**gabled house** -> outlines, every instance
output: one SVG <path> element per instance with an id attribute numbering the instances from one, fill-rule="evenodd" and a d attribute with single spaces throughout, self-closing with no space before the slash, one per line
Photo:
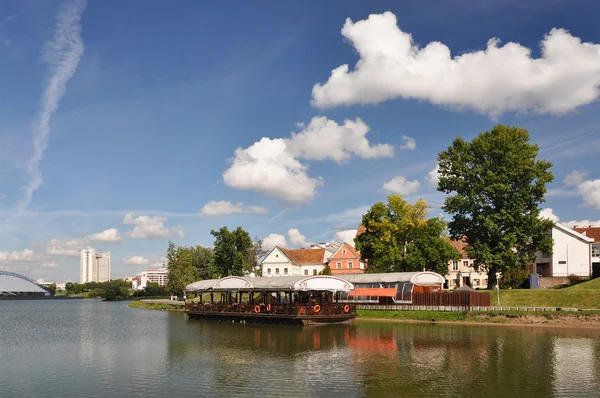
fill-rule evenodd
<path id="1" fill-rule="evenodd" d="M 332 275 L 347 274 L 361 274 L 365 272 L 365 264 L 360 261 L 360 256 L 356 249 L 348 243 L 344 242 L 337 249 L 329 259 L 329 265 Z"/>
<path id="2" fill-rule="evenodd" d="M 592 273 L 592 246 L 594 239 L 566 226 L 556 222 L 550 233 L 553 240 L 553 253 L 549 254 L 538 252 L 535 261 L 530 272 L 539 274 L 543 277 L 566 277 L 570 275 L 574 275 L 584 277 L 589 277 Z"/>
<path id="3" fill-rule="evenodd" d="M 264 277 L 289 276 L 294 275 L 316 275 L 323 270 L 328 258 L 328 254 L 325 249 L 320 247 L 309 249 L 288 249 L 277 246 L 261 261 L 262 275 Z"/>
<path id="4" fill-rule="evenodd" d="M 591 225 L 587 227 L 580 227 L 574 226 L 573 229 L 577 232 L 589 238 L 595 239 L 593 240 L 591 252 L 592 272 L 593 276 L 600 276 L 600 227 L 595 227 Z"/>
<path id="5" fill-rule="evenodd" d="M 476 289 L 483 289 L 487 288 L 488 280 L 488 274 L 484 271 L 475 270 L 474 265 L 474 259 L 469 258 L 468 254 L 466 253 L 465 248 L 468 245 L 465 239 L 452 239 L 447 241 L 460 253 L 461 257 L 459 260 L 450 260 L 448 264 L 448 274 L 446 275 L 447 287 L 449 289 L 455 289 L 463 286 L 467 286 Z"/>

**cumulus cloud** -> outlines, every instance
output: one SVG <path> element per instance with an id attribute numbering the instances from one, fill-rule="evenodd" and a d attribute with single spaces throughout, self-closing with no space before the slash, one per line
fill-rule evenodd
<path id="1" fill-rule="evenodd" d="M 600 44 L 584 43 L 564 29 L 552 29 L 540 42 L 542 58 L 532 58 L 530 49 L 512 41 L 501 46 L 498 38 L 489 39 L 485 50 L 472 51 L 452 57 L 451 50 L 442 42 L 432 42 L 421 48 L 414 42 L 410 33 L 404 32 L 398 27 L 396 16 L 390 12 L 370 15 L 367 19 L 355 23 L 350 19 L 346 20 L 341 33 L 354 47 L 360 58 L 353 71 L 346 64 L 333 69 L 327 83 L 314 85 L 312 92 L 312 105 L 323 108 L 334 106 L 360 104 L 374 104 L 397 98 L 425 100 L 432 104 L 473 109 L 481 113 L 496 116 L 508 111 L 532 111 L 540 113 L 563 114 L 596 100 L 600 94 Z"/>
<path id="2" fill-rule="evenodd" d="M 134 229 L 126 234 L 133 239 L 157 239 L 163 237 L 184 237 L 184 231 L 183 226 L 177 226 L 170 228 L 165 226 L 168 220 L 167 217 L 162 217 L 158 216 L 154 217 L 148 216 L 142 216 L 136 217 L 134 212 L 129 212 L 124 216 L 123 224 L 128 225 L 134 225 Z"/>
<path id="3" fill-rule="evenodd" d="M 292 245 L 296 247 L 307 247 L 311 244 L 304 235 L 301 234 L 299 230 L 294 228 L 295 229 L 290 229 L 287 231 L 288 237 Z"/>
<path id="4" fill-rule="evenodd" d="M 30 179 L 24 188 L 25 194 L 16 207 L 16 214 L 21 214 L 29 206 L 34 192 L 41 186 L 43 178 L 40 169 L 40 164 L 47 148 L 50 131 L 50 120 L 57 110 L 61 99 L 66 91 L 67 83 L 74 74 L 84 51 L 83 41 L 81 35 L 81 17 L 85 7 L 85 1 L 81 0 L 68 3 L 61 8 L 57 18 L 53 39 L 45 44 L 43 59 L 48 67 L 49 77 L 47 84 L 42 94 L 39 118 L 34 128 L 33 143 L 33 154 L 27 163 L 27 173 Z"/>
<path id="5" fill-rule="evenodd" d="M 83 239 L 86 241 L 93 242 L 102 242 L 111 243 L 122 242 L 124 239 L 120 233 L 117 228 L 111 228 L 104 231 L 87 236 Z"/>
<path id="6" fill-rule="evenodd" d="M 587 172 L 574 170 L 570 173 L 564 178 L 563 183 L 568 186 L 577 186 L 584 182 L 586 180 L 587 174 Z"/>
<path id="7" fill-rule="evenodd" d="M 262 246 L 264 250 L 270 250 L 277 246 L 283 247 L 287 247 L 287 241 L 285 236 L 280 234 L 271 234 L 264 238 L 263 237 Z"/>
<path id="8" fill-rule="evenodd" d="M 408 181 L 404 176 L 398 176 L 385 183 L 382 188 L 386 191 L 396 194 L 405 195 L 409 195 L 415 193 L 419 190 L 420 186 L 420 182 L 416 180 L 412 181 Z"/>
<path id="9" fill-rule="evenodd" d="M 404 135 L 401 137 L 404 143 L 400 145 L 400 149 L 415 150 L 417 146 L 416 144 L 416 140 L 413 138 Z"/>
<path id="10" fill-rule="evenodd" d="M 353 246 L 354 246 L 354 237 L 355 239 L 357 233 L 357 229 L 351 229 L 347 230 L 339 231 L 334 234 L 334 239 L 333 237 L 334 242 L 340 244 L 344 242 L 348 243 Z"/>
<path id="11" fill-rule="evenodd" d="M 135 265 L 144 265 L 148 264 L 150 260 L 147 258 L 140 256 L 131 256 L 131 257 L 123 259 L 124 264 Z"/>
<path id="12" fill-rule="evenodd" d="M 425 178 L 425 181 L 429 184 L 433 186 L 437 187 L 439 182 L 439 164 L 436 164 L 435 168 L 430 171 Z"/>
<path id="13" fill-rule="evenodd" d="M 600 220 L 592 221 L 594 220 L 589 220 L 585 219 L 587 220 L 573 220 L 561 223 L 571 228 L 578 227 L 582 228 L 591 226 L 596 227 L 600 227 Z"/>
<path id="14" fill-rule="evenodd" d="M 16 251 L 8 252 L 0 252 L 0 261 L 14 261 L 16 262 L 21 261 L 32 261 L 34 258 L 34 253 L 31 249 L 26 249 L 20 252 Z"/>
<path id="15" fill-rule="evenodd" d="M 79 257 L 80 255 L 81 250 L 66 248 L 58 246 L 48 246 L 50 247 L 46 247 L 45 252 L 50 255 L 59 256 L 75 257 Z"/>
<path id="16" fill-rule="evenodd" d="M 232 202 L 223 200 L 221 201 L 212 201 L 204 205 L 199 214 L 202 217 L 216 217 L 238 213 L 257 214 L 261 215 L 268 214 L 268 210 L 266 208 L 259 206 L 246 206 L 241 202 L 234 204 Z"/>
<path id="17" fill-rule="evenodd" d="M 235 151 L 231 166 L 223 173 L 224 184 L 237 189 L 251 190 L 277 198 L 285 205 L 298 205 L 306 203 L 313 199 L 319 186 L 322 185 L 322 179 L 309 176 L 307 166 L 299 160 L 332 160 L 340 164 L 348 161 L 353 157 L 367 159 L 391 157 L 395 152 L 390 144 L 371 144 L 366 136 L 370 129 L 361 119 L 347 120 L 340 124 L 325 117 L 314 117 L 308 125 L 299 124 L 300 132 L 291 134 L 290 138 L 279 138 L 273 139 L 265 137 L 247 148 L 239 148 Z"/>
<path id="18" fill-rule="evenodd" d="M 235 152 L 232 164 L 223 174 L 224 184 L 237 189 L 251 190 L 280 199 L 282 204 L 293 205 L 303 204 L 312 200 L 316 193 L 316 188 L 322 183 L 320 178 L 313 178 L 308 175 L 308 167 L 296 159 L 289 151 L 285 139 L 272 139 L 264 137 L 246 149 L 238 148 Z"/>
<path id="19" fill-rule="evenodd" d="M 56 261 L 53 261 L 49 262 L 45 262 L 41 264 L 42 268 L 58 268 L 59 266 L 59 265 Z"/>
<path id="20" fill-rule="evenodd" d="M 360 118 L 353 120 L 345 120 L 342 125 L 325 117 L 314 117 L 308 126 L 302 126 L 303 130 L 298 133 L 292 133 L 290 139 L 286 141 L 290 152 L 296 157 L 311 160 L 324 160 L 329 159 L 338 163 L 342 163 L 349 160 L 353 155 L 365 159 L 393 157 L 394 153 L 393 147 L 388 144 L 381 144 L 371 145 L 365 135 L 371 130 Z"/>
<path id="21" fill-rule="evenodd" d="M 572 189 L 574 188 L 577 194 L 582 198 L 584 206 L 600 209 L 600 179 L 587 179 L 588 176 L 586 172 L 580 171 L 572 171 L 563 181 L 566 186 Z M 563 189 L 555 190 L 557 191 L 563 192 L 563 196 L 570 196 L 568 190 Z M 554 192 L 555 196 L 558 192 Z"/>
<path id="22" fill-rule="evenodd" d="M 559 217 L 553 213 L 553 209 L 551 208 L 545 208 L 540 211 L 539 218 L 546 219 L 550 220 L 554 222 L 558 222 L 559 221 Z"/>

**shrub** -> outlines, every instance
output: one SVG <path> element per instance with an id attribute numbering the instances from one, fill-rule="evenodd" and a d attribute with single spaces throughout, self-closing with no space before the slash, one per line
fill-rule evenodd
<path id="1" fill-rule="evenodd" d="M 501 288 L 527 288 L 529 275 L 529 270 L 526 268 L 510 268 L 502 273 L 500 280 L 500 284 Z"/>
<path id="2" fill-rule="evenodd" d="M 583 278 L 579 276 L 572 274 L 567 277 L 570 283 L 581 281 Z"/>

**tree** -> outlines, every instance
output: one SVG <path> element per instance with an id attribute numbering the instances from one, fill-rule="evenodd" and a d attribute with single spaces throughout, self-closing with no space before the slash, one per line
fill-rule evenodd
<path id="1" fill-rule="evenodd" d="M 174 243 L 169 241 L 167 252 L 168 270 L 169 275 L 166 290 L 171 294 L 182 296 L 187 285 L 199 279 L 198 271 L 196 267 L 194 267 L 194 253 L 190 248 L 182 247 L 176 247 Z"/>
<path id="2" fill-rule="evenodd" d="M 190 249 L 192 254 L 192 264 L 196 271 L 198 279 L 211 279 L 214 273 L 214 256 L 213 249 L 199 245 L 196 246 L 188 248 Z"/>
<path id="3" fill-rule="evenodd" d="M 245 270 L 248 274 L 253 272 L 258 276 L 262 276 L 262 271 L 261 262 L 264 257 L 268 254 L 268 251 L 263 248 L 263 242 L 260 238 L 255 237 L 252 248 L 248 252 L 248 257 L 247 262 L 250 267 Z"/>
<path id="4" fill-rule="evenodd" d="M 443 209 L 454 217 L 449 226 L 451 237 L 465 237 L 468 244 L 466 250 L 470 257 L 475 259 L 474 268 L 482 267 L 488 271 L 488 289 L 496 285 L 496 272 L 507 273 L 513 268 L 525 268 L 534 260 L 536 251 L 551 253 L 553 240 L 548 233 L 554 225 L 552 221 L 539 218 L 540 205 L 544 200 L 546 185 L 554 179 L 550 170 L 552 163 L 538 159 L 538 146 L 529 143 L 530 137 L 527 129 L 498 125 L 491 130 L 480 134 L 469 143 L 458 136 L 449 148 L 438 155 L 439 175 L 438 190 L 451 195 L 446 198 Z"/>
<path id="5" fill-rule="evenodd" d="M 253 245 L 252 240 L 248 232 L 239 227 L 232 231 L 225 227 L 221 227 L 218 231 L 212 230 L 211 233 L 215 238 L 214 247 L 214 260 L 216 272 L 220 277 L 235 275 L 242 276 L 244 271 L 252 268 L 251 256 Z"/>
<path id="6" fill-rule="evenodd" d="M 459 258 L 459 253 L 448 242 L 444 235 L 447 223 L 438 218 L 427 219 L 427 203 L 421 199 L 413 205 L 409 204 L 399 195 L 390 195 L 386 204 L 382 202 L 375 203 L 371 208 L 362 218 L 362 223 L 367 230 L 355 238 L 356 249 L 360 251 L 362 259 L 368 263 L 368 272 L 404 272 L 430 270 L 437 272 L 443 275 L 447 274 L 448 261 Z"/>
<path id="7" fill-rule="evenodd" d="M 319 272 L 319 275 L 332 275 L 330 266 L 329 265 L 325 265 L 325 266 L 321 272 Z"/>
<path id="8" fill-rule="evenodd" d="M 109 301 L 113 300 L 117 298 L 117 292 L 112 288 L 106 288 L 103 292 L 102 296 L 101 297 L 107 301 Z"/>

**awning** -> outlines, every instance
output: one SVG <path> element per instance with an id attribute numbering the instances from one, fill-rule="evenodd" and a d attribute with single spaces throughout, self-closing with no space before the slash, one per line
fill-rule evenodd
<path id="1" fill-rule="evenodd" d="M 351 296 L 369 296 L 390 297 L 396 297 L 397 292 L 397 288 L 356 288 L 348 294 Z"/>
<path id="2" fill-rule="evenodd" d="M 257 278 L 236 276 L 231 276 L 215 280 L 208 280 L 195 282 L 186 286 L 186 291 L 228 291 L 232 292 L 247 291 L 328 291 L 332 292 L 343 291 L 348 292 L 354 289 L 354 284 L 334 276 L 320 275 L 316 276 L 292 276 L 270 277 Z"/>

